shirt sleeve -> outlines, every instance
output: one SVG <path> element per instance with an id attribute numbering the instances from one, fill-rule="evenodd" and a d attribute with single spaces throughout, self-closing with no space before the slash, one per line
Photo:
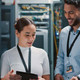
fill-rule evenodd
<path id="1" fill-rule="evenodd" d="M 43 69 L 43 75 L 47 75 L 50 74 L 49 61 L 47 53 L 44 51 L 43 55 L 44 53 L 43 65 L 42 63 Z"/>
<path id="2" fill-rule="evenodd" d="M 6 52 L 2 54 L 1 59 L 1 78 L 3 78 L 9 71 L 9 67 L 8 56 L 6 54 Z"/>
<path id="3" fill-rule="evenodd" d="M 59 45 L 59 49 L 57 58 L 57 62 L 55 70 L 55 75 L 59 73 L 60 74 L 62 75 L 63 73 L 64 67 L 63 69 L 64 65 L 64 56 L 62 46 L 62 33 L 60 34 Z"/>

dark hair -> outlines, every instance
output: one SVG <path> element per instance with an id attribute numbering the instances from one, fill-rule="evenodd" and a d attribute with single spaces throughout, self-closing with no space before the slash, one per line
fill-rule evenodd
<path id="1" fill-rule="evenodd" d="M 73 5 L 80 10 L 80 0 L 64 0 L 65 3 Z"/>
<path id="2" fill-rule="evenodd" d="M 21 32 L 25 26 L 27 26 L 31 24 L 33 24 L 36 28 L 36 26 L 33 21 L 27 18 L 22 18 L 18 19 L 18 20 L 15 25 L 15 29 L 19 31 L 17 32 Z"/>

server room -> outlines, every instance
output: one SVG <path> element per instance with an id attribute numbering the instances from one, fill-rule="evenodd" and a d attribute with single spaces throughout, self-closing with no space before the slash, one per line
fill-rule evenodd
<path id="1" fill-rule="evenodd" d="M 79 43 L 80 35 L 80 0 L 0 0 L 0 80 L 80 80 L 80 70 L 79 72 L 80 66 L 80 41 Z"/>

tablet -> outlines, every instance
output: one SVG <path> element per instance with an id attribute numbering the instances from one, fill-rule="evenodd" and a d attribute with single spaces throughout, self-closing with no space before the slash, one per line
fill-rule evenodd
<path id="1" fill-rule="evenodd" d="M 26 80 L 33 79 L 38 80 L 38 75 L 37 74 L 29 73 L 19 71 L 15 71 L 17 72 L 15 73 L 21 76 L 22 76 L 22 80 Z"/>

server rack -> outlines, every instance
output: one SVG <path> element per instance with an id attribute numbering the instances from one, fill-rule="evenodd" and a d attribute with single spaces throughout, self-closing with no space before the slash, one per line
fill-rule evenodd
<path id="1" fill-rule="evenodd" d="M 47 30 L 48 34 L 48 43 L 45 44 L 48 44 L 48 53 L 50 64 L 51 79 L 52 80 L 53 80 L 53 62 L 54 64 L 53 59 L 53 29 L 52 25 L 53 27 L 52 22 L 52 13 L 51 8 L 52 10 L 52 5 L 51 4 L 37 3 L 17 3 L 16 1 L 16 19 L 22 17 L 27 17 L 33 20 L 34 22 L 37 26 L 37 30 L 39 30 L 39 31 L 43 29 Z M 35 47 L 37 44 L 34 44 Z M 38 35 L 40 38 L 39 34 Z"/>
<path id="2" fill-rule="evenodd" d="M 62 28 L 63 29 L 66 25 L 67 27 L 68 23 L 65 17 L 64 16 L 64 5 L 63 0 L 59 1 L 54 1 L 53 4 L 53 14 L 54 20 L 53 20 L 54 34 L 54 54 L 55 52 L 54 57 L 54 64 L 56 67 L 56 61 L 58 53 L 59 43 L 59 36 Z"/>
<path id="3" fill-rule="evenodd" d="M 0 5 L 0 31 L 1 29 L 0 38 L 0 55 L 5 51 L 9 49 L 15 45 L 15 33 L 14 29 L 15 15 L 15 9 L 14 5 Z"/>
<path id="4" fill-rule="evenodd" d="M 0 1 L 0 6 L 1 4 L 1 0 Z"/>

